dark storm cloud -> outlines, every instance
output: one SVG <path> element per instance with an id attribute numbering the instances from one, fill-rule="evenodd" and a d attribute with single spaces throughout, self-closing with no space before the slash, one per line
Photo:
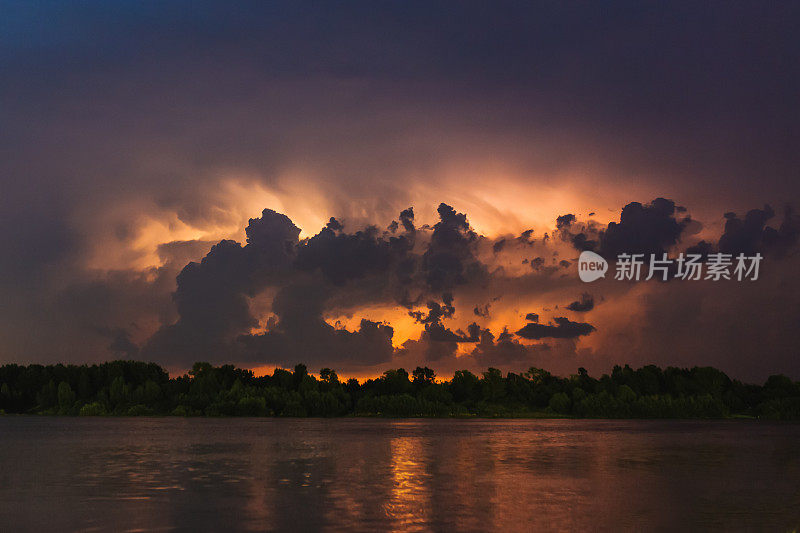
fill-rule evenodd
<path id="1" fill-rule="evenodd" d="M 543 257 L 536 257 L 530 260 L 530 265 L 533 270 L 537 270 L 541 269 L 544 265 L 545 261 Z"/>
<path id="2" fill-rule="evenodd" d="M 678 217 L 679 210 L 674 201 L 662 198 L 657 198 L 650 203 L 631 202 L 622 208 L 619 222 L 610 222 L 607 227 L 603 228 L 593 223 L 577 225 L 573 215 L 565 215 L 557 218 L 557 233 L 565 240 L 570 242 L 578 250 L 593 250 L 608 258 L 614 258 L 622 253 L 651 255 L 655 254 L 660 255 L 679 242 L 684 229 L 692 222 L 688 216 Z"/>
<path id="3" fill-rule="evenodd" d="M 306 242 L 299 250 L 296 264 L 299 269 L 310 271 L 318 269 L 334 284 L 341 285 L 349 280 L 362 277 L 370 272 L 381 272 L 387 270 L 391 264 L 403 259 L 413 244 L 411 240 L 404 236 L 385 239 L 380 235 L 377 228 L 371 227 L 353 234 L 337 233 L 328 226 Z"/>
<path id="4" fill-rule="evenodd" d="M 595 223 L 577 223 L 566 215 L 557 219 L 557 234 L 579 251 L 589 250 L 596 251 L 610 260 L 622 253 L 655 254 L 659 256 L 686 238 L 699 233 L 704 225 L 685 214 L 686 208 L 678 206 L 671 200 L 658 198 L 649 204 L 644 205 L 638 202 L 631 202 L 622 209 L 619 222 L 611 222 L 605 228 Z M 742 219 L 733 212 L 726 212 L 723 232 L 716 244 L 703 240 L 679 249 L 682 253 L 702 255 L 704 259 L 712 252 L 751 256 L 756 253 L 769 254 L 779 260 L 795 249 L 800 235 L 800 217 L 795 215 L 791 206 L 787 205 L 780 220 L 776 220 L 775 211 L 769 204 L 762 209 L 750 209 Z"/>
<path id="5" fill-rule="evenodd" d="M 438 322 L 426 324 L 418 339 L 410 339 L 404 342 L 401 348 L 394 353 L 400 360 L 404 359 L 421 362 L 430 362 L 450 366 L 461 359 L 455 359 L 459 344 L 470 343 L 479 343 L 482 334 L 487 333 L 489 330 L 482 330 L 478 324 L 473 323 L 468 326 L 466 331 L 458 330 L 454 331 Z"/>
<path id="6" fill-rule="evenodd" d="M 235 347 L 238 361 L 256 363 L 270 362 L 288 367 L 301 361 L 305 364 L 338 366 L 347 368 L 356 365 L 368 365 L 389 362 L 393 352 L 392 343 L 393 329 L 388 325 L 362 319 L 358 329 L 354 331 L 336 329 L 316 316 L 304 324 L 294 324 L 301 327 L 269 332 L 263 334 L 246 336 L 239 338 Z"/>
<path id="7" fill-rule="evenodd" d="M 343 229 L 343 225 L 334 217 L 331 217 L 329 221 L 326 225 L 326 229 L 327 229 L 334 232 L 339 231 Z"/>
<path id="8" fill-rule="evenodd" d="M 494 335 L 488 329 L 481 332 L 480 340 L 473 353 L 476 358 L 488 366 L 511 362 L 519 361 L 528 358 L 530 349 L 529 347 L 519 344 L 505 328 L 498 336 L 496 340 Z"/>
<path id="9" fill-rule="evenodd" d="M 432 290 L 448 290 L 472 280 L 485 276 L 486 272 L 485 266 L 476 259 L 474 252 L 478 237 L 469 225 L 465 214 L 456 212 L 451 206 L 441 203 L 437 210 L 441 220 L 435 224 L 431 237 L 431 242 L 422 259 L 427 282 Z"/>
<path id="10" fill-rule="evenodd" d="M 500 367 L 507 368 L 511 366 L 516 370 L 526 370 L 530 367 L 541 362 L 536 360 L 543 354 L 551 351 L 550 345 L 546 344 L 524 345 L 519 343 L 506 327 L 496 338 L 488 329 L 482 330 L 480 339 L 471 355 L 475 360 L 479 368 L 494 367 Z"/>
<path id="11" fill-rule="evenodd" d="M 484 318 L 488 318 L 490 315 L 490 308 L 492 304 L 488 303 L 482 306 L 475 306 L 473 309 L 473 314 L 478 317 Z"/>
<path id="12" fill-rule="evenodd" d="M 422 324 L 427 324 L 438 323 L 444 318 L 450 318 L 455 313 L 455 309 L 452 304 L 452 295 L 446 293 L 443 297 L 443 304 L 433 301 L 427 302 L 428 312 L 429 313 L 425 314 L 419 311 L 410 311 L 409 315 L 413 317 L 418 322 Z"/>
<path id="13" fill-rule="evenodd" d="M 247 242 L 245 246 L 231 240 L 224 240 L 215 245 L 201 261 L 188 263 L 177 277 L 177 289 L 173 296 L 179 317 L 177 322 L 158 331 L 145 348 L 145 354 L 162 359 L 189 357 L 225 349 L 225 341 L 246 330 L 257 326 L 258 322 L 251 314 L 248 299 L 268 285 L 284 278 L 294 261 L 300 230 L 284 215 L 265 208 L 260 218 L 251 219 L 246 230 Z"/>
<path id="14" fill-rule="evenodd" d="M 594 239 L 589 238 L 586 233 L 581 232 L 570 237 L 571 242 L 576 249 L 580 251 L 592 251 L 596 249 L 598 245 L 598 241 Z"/>
<path id="15" fill-rule="evenodd" d="M 677 243 L 688 221 L 676 219 L 676 207 L 674 201 L 661 198 L 657 198 L 649 204 L 644 205 L 637 202 L 631 202 L 622 209 L 620 216 L 620 222 L 610 222 L 605 231 L 601 233 L 599 252 L 605 257 L 615 257 L 621 253 L 640 254 L 647 256 L 651 254 L 662 254 L 670 247 Z"/>
<path id="16" fill-rule="evenodd" d="M 310 364 L 349 368 L 387 364 L 395 357 L 419 354 L 420 360 L 451 366 L 454 361 L 482 365 L 503 365 L 519 370 L 538 361 L 566 369 L 577 360 L 575 340 L 596 331 L 593 325 L 556 316 L 549 324 L 540 324 L 536 312 L 525 316 L 530 323 L 516 332 L 517 337 L 527 340 L 553 339 L 571 344 L 555 349 L 551 346 L 523 344 L 506 330 L 495 337 L 491 331 L 473 322 L 463 330 L 446 322 L 456 318 L 456 296 L 462 291 L 475 291 L 483 283 L 504 275 L 500 269 L 487 277 L 466 278 L 451 291 L 440 293 L 431 286 L 423 257 L 443 242 L 434 240 L 435 228 L 417 230 L 413 247 L 405 241 L 407 234 L 379 233 L 374 227 L 348 232 L 343 228 L 333 230 L 328 223 L 313 238 L 299 239 L 299 230 L 286 215 L 265 209 L 260 218 L 251 219 L 246 230 L 247 240 L 245 246 L 227 239 L 215 244 L 201 261 L 188 263 L 177 276 L 177 288 L 173 297 L 179 314 L 145 343 L 141 352 L 126 328 L 107 329 L 105 344 L 114 354 L 137 354 L 169 364 L 188 365 L 196 359 L 224 360 L 258 364 L 290 365 L 300 360 Z M 409 314 L 424 327 L 418 340 L 407 341 L 399 351 L 391 347 L 395 329 L 389 324 L 363 319 L 348 330 L 325 321 L 335 307 L 343 304 L 357 313 L 360 305 L 373 302 L 401 302 L 398 286 L 414 291 L 427 300 L 427 311 L 409 310 Z M 465 215 L 456 217 L 456 236 L 446 241 L 470 250 L 462 256 L 488 270 L 477 258 L 475 244 L 483 238 L 470 229 Z M 86 288 L 76 290 L 67 298 L 78 310 L 93 302 L 100 317 L 104 300 L 120 298 L 100 283 L 91 292 Z M 273 316 L 266 323 L 258 321 L 252 307 L 252 298 L 270 289 L 276 291 L 269 308 Z M 161 253 L 173 261 L 185 256 L 194 245 L 176 241 L 161 247 Z M 577 300 L 566 307 L 580 313 L 592 309 L 595 298 L 585 293 Z M 454 358 L 459 346 L 469 342 L 476 345 L 467 359 Z M 440 207 L 440 221 L 445 221 L 456 211 L 448 206 Z M 363 260 L 351 265 L 348 255 L 359 254 Z M 544 268 L 539 275 L 549 276 L 553 273 Z M 116 318 L 105 323 L 126 324 Z M 490 241 L 482 239 L 489 254 Z M 249 331 L 255 327 L 264 331 L 254 334 Z M 198 243 L 201 250 L 208 243 Z"/>
<path id="17" fill-rule="evenodd" d="M 414 212 L 412 207 L 409 207 L 401 212 L 399 217 L 400 221 L 404 228 L 407 232 L 412 233 L 415 231 L 414 218 Z"/>
<path id="18" fill-rule="evenodd" d="M 131 341 L 129 333 L 123 329 L 119 329 L 113 332 L 113 340 L 108 349 L 116 358 L 129 360 L 134 359 L 139 355 L 139 346 Z"/>
<path id="19" fill-rule="evenodd" d="M 589 323 L 573 322 L 564 317 L 556 317 L 552 320 L 556 325 L 550 324 L 529 323 L 521 329 L 516 332 L 516 335 L 526 339 L 537 340 L 545 338 L 565 339 L 569 339 L 591 334 L 596 329 Z"/>
<path id="20" fill-rule="evenodd" d="M 315 282 L 295 282 L 279 291 L 273 302 L 273 310 L 277 317 L 277 322 L 270 325 L 270 330 L 262 334 L 239 336 L 234 347 L 240 361 L 277 363 L 287 366 L 300 361 L 310 364 L 330 365 L 335 364 L 340 365 L 375 364 L 389 361 L 393 351 L 392 346 L 393 328 L 388 325 L 362 319 L 356 331 L 335 328 L 324 321 L 323 314 L 329 289 Z"/>
<path id="21" fill-rule="evenodd" d="M 576 221 L 576 216 L 573 214 L 568 214 L 557 217 L 556 222 L 556 226 L 557 230 L 562 230 L 570 227 L 572 223 Z"/>
<path id="22" fill-rule="evenodd" d="M 177 275 L 177 289 L 173 295 L 179 317 L 177 321 L 160 329 L 145 346 L 144 353 L 161 360 L 174 360 L 187 363 L 200 355 L 232 358 L 241 361 L 289 364 L 298 358 L 310 363 L 331 364 L 339 360 L 354 365 L 370 365 L 388 361 L 392 354 L 393 327 L 364 319 L 356 331 L 329 326 L 324 317 L 337 302 L 353 307 L 376 300 L 395 298 L 395 304 L 408 305 L 407 294 L 412 291 L 422 296 L 436 294 L 444 287 L 462 285 L 477 278 L 470 272 L 486 273 L 486 267 L 474 256 L 478 235 L 469 227 L 467 216 L 442 203 L 439 208 L 440 222 L 419 237 L 425 239 L 419 252 L 412 251 L 418 232 L 411 223 L 411 208 L 401 212 L 405 234 L 380 233 L 375 226 L 349 233 L 333 218 L 312 238 L 299 240 L 300 230 L 284 215 L 265 208 L 261 217 L 248 221 L 246 246 L 226 239 L 215 245 L 200 262 L 191 262 Z M 478 333 L 473 323 L 466 332 L 449 330 L 441 322 L 455 314 L 452 292 L 441 292 L 441 302 L 428 300 L 428 312 L 408 311 L 424 327 L 423 340 L 431 342 L 476 342 Z M 267 331 L 257 334 L 247 333 L 260 325 L 251 308 L 251 300 L 271 287 L 278 290 L 270 306 L 275 318 L 267 324 Z"/>
<path id="23" fill-rule="evenodd" d="M 437 342 L 453 342 L 457 343 L 464 342 L 478 342 L 481 329 L 475 322 L 469 325 L 466 332 L 459 330 L 454 332 L 442 324 L 438 322 L 434 323 L 426 324 L 422 337 L 425 340 Z"/>
<path id="24" fill-rule="evenodd" d="M 718 250 L 722 253 L 753 255 L 757 252 L 766 252 L 774 250 L 784 252 L 790 247 L 797 243 L 800 226 L 800 218 L 794 215 L 791 207 L 786 207 L 782 221 L 777 228 L 766 225 L 776 216 L 773 208 L 768 205 L 761 209 L 753 209 L 747 212 L 743 219 L 731 212 L 725 214 L 726 221 L 723 234 L 720 238 L 718 244 Z"/>
<path id="25" fill-rule="evenodd" d="M 433 301 L 427 302 L 428 313 L 416 312 L 408 313 L 418 322 L 424 325 L 424 330 L 420 337 L 420 342 L 425 346 L 425 354 L 428 359 L 438 359 L 446 354 L 455 352 L 455 344 L 460 343 L 473 343 L 479 341 L 481 330 L 477 323 L 471 323 L 465 332 L 461 330 L 454 331 L 444 325 L 443 320 L 452 318 L 455 312 L 452 294 L 446 293 L 443 297 L 443 305 Z M 444 347 L 434 345 L 437 343 L 445 343 Z"/>
<path id="26" fill-rule="evenodd" d="M 577 312 L 588 312 L 594 308 L 594 299 L 592 295 L 588 293 L 582 293 L 580 300 L 574 301 L 567 305 L 566 309 Z"/>
<path id="27" fill-rule="evenodd" d="M 706 258 L 711 253 L 716 252 L 737 255 L 741 254 L 752 256 L 757 253 L 768 254 L 777 259 L 781 259 L 793 250 L 797 244 L 800 233 L 800 218 L 794 214 L 792 206 L 787 205 L 783 211 L 783 215 L 780 221 L 775 221 L 775 210 L 769 205 L 765 205 L 763 209 L 750 209 L 742 219 L 735 212 L 728 212 L 724 214 L 725 221 L 723 233 L 716 244 L 702 240 L 686 249 L 687 254 L 698 254 Z"/>

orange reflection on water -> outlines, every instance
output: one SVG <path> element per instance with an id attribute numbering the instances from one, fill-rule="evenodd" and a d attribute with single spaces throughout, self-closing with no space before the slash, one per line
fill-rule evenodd
<path id="1" fill-rule="evenodd" d="M 431 513 L 431 489 L 429 485 L 431 475 L 425 466 L 430 464 L 426 440 L 420 437 L 398 437 L 391 440 L 391 465 L 392 487 L 390 496 L 385 505 L 386 513 L 393 521 L 393 530 L 402 531 L 423 529 L 425 525 L 430 523 Z M 405 424 L 400 422 L 396 424 L 401 427 Z"/>

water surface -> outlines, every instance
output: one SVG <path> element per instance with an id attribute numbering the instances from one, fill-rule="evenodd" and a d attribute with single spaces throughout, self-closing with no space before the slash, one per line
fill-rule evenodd
<path id="1" fill-rule="evenodd" d="M 0 529 L 10 531 L 53 529 L 66 530 L 360 530 L 521 531 L 544 530 L 790 530 L 800 526 L 800 425 L 743 421 L 431 420 L 342 419 L 243 419 L 0 417 Z"/>

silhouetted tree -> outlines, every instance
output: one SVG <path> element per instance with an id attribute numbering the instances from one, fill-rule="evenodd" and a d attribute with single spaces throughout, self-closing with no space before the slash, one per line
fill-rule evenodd
<path id="1" fill-rule="evenodd" d="M 429 384 L 434 382 L 435 378 L 435 374 L 433 370 L 427 367 L 421 367 L 417 366 L 412 373 L 413 378 L 413 382 L 418 385 L 424 385 Z"/>
<path id="2" fill-rule="evenodd" d="M 674 368 L 615 366 L 611 373 L 593 379 L 583 367 L 567 378 L 557 377 L 542 369 L 530 368 L 527 372 L 502 374 L 498 369 L 490 368 L 479 377 L 467 370 L 456 371 L 451 380 L 436 382 L 432 368 L 416 367 L 410 376 L 403 368 L 387 370 L 381 377 L 360 382 L 352 378 L 342 383 L 333 369 L 322 368 L 317 379 L 301 363 L 291 371 L 277 369 L 270 375 L 254 378 L 252 371 L 228 365 L 216 367 L 206 362 L 197 362 L 187 374 L 172 378 L 156 364 L 131 361 L 113 361 L 97 365 L 0 365 L 0 413 L 31 413 L 94 416 L 109 414 L 131 416 L 170 414 L 181 416 L 339 416 L 349 414 L 387 416 L 497 416 L 554 415 L 584 417 L 702 418 L 734 415 L 776 419 L 800 419 L 800 384 L 783 375 L 770 376 L 763 386 L 742 383 L 711 367 Z"/>

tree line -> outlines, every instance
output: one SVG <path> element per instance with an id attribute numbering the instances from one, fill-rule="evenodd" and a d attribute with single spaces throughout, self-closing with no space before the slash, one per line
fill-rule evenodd
<path id="1" fill-rule="evenodd" d="M 439 380 L 428 367 L 418 367 L 410 374 L 403 368 L 388 370 L 379 377 L 361 382 L 355 379 L 341 380 L 333 369 L 322 368 L 317 376 L 309 374 L 306 365 L 298 364 L 293 370 L 277 369 L 270 375 L 255 377 L 252 371 L 229 365 L 215 366 L 202 362 L 196 363 L 188 374 L 172 378 L 158 364 L 133 361 L 115 361 L 93 365 L 0 365 L 0 414 L 22 414 L 104 416 L 172 415 L 177 416 L 279 416 L 304 417 L 367 416 L 409 417 L 501 417 L 556 416 L 596 418 L 702 418 L 751 417 L 773 419 L 800 419 L 800 384 L 783 375 L 772 375 L 763 385 L 745 384 L 712 367 L 674 368 L 614 366 L 612 373 L 594 379 L 581 367 L 575 375 L 560 377 L 535 367 L 521 373 L 504 373 L 493 367 L 478 375 L 466 370 L 456 371 L 450 380 Z"/>

